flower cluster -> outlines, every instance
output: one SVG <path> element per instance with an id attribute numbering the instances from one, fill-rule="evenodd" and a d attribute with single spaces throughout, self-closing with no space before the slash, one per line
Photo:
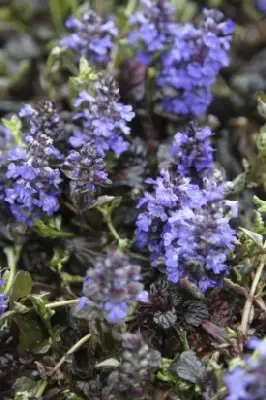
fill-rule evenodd
<path id="1" fill-rule="evenodd" d="M 222 13 L 218 11 L 203 9 L 204 19 L 197 29 L 191 24 L 187 24 L 183 26 L 174 43 L 162 57 L 162 69 L 156 83 L 161 87 L 164 93 L 163 106 L 168 112 L 180 115 L 197 116 L 203 114 L 207 109 L 212 99 L 211 88 L 215 82 L 217 75 L 221 69 L 229 64 L 228 52 L 234 28 L 233 22 L 229 20 L 224 22 Z"/>
<path id="2" fill-rule="evenodd" d="M 60 193 L 59 187 L 61 182 L 60 171 L 51 164 L 54 160 L 62 158 L 59 152 L 53 145 L 54 138 L 61 133 L 62 127 L 59 115 L 56 111 L 53 103 L 47 100 L 39 102 L 35 109 L 28 105 L 21 110 L 20 115 L 23 118 L 28 118 L 30 125 L 29 133 L 25 137 L 25 144 L 29 147 L 16 147 L 9 151 L 8 156 L 9 163 L 6 174 L 8 181 L 8 186 L 5 192 L 5 201 L 10 204 L 10 210 L 17 220 L 30 226 L 33 224 L 34 219 L 38 219 L 44 214 L 51 216 L 58 210 L 59 206 L 58 200 Z"/>
<path id="3" fill-rule="evenodd" d="M 222 199 L 223 189 L 220 185 L 216 185 L 205 178 L 205 188 L 201 188 L 197 185 L 191 184 L 188 178 L 181 177 L 177 171 L 163 170 L 160 177 L 155 180 L 150 179 L 146 182 L 153 186 L 153 192 L 145 194 L 144 198 L 140 200 L 139 207 L 146 207 L 140 214 L 136 223 L 137 246 L 141 248 L 147 247 L 151 255 L 152 265 L 156 267 L 161 264 L 166 266 L 169 281 L 176 283 L 183 277 L 188 277 L 197 284 L 204 293 L 209 288 L 219 286 L 223 276 L 228 273 L 226 262 L 230 250 L 232 250 L 236 241 L 235 231 L 230 227 L 226 212 L 231 211 L 235 216 L 236 210 L 234 202 L 227 202 Z"/>
<path id="4" fill-rule="evenodd" d="M 113 150 L 118 157 L 128 149 L 128 143 L 123 137 L 130 134 L 130 129 L 126 124 L 131 121 L 135 115 L 130 105 L 125 105 L 119 102 L 119 91 L 118 84 L 111 75 L 103 75 L 99 74 L 97 81 L 94 86 L 94 93 L 91 94 L 84 90 L 79 95 L 75 102 L 75 107 L 81 108 L 74 117 L 74 120 L 82 126 L 76 130 L 70 140 L 70 144 L 75 148 L 79 147 L 88 142 L 94 142 L 99 155 L 104 156 L 108 150 Z"/>
<path id="5" fill-rule="evenodd" d="M 80 150 L 81 151 L 71 150 L 66 158 L 62 166 L 62 170 L 66 176 L 70 179 L 70 196 L 74 202 L 81 197 L 86 197 L 86 205 L 90 202 L 96 189 L 96 185 L 107 183 L 109 182 L 107 174 L 105 171 L 105 164 L 102 157 L 98 155 L 94 143 L 85 143 Z"/>
<path id="6" fill-rule="evenodd" d="M 247 344 L 250 349 L 254 350 L 253 355 L 249 355 L 244 361 L 244 365 L 237 367 L 230 373 L 226 375 L 224 379 L 228 390 L 228 395 L 225 400 L 261 400 L 266 398 L 266 382 L 265 378 L 266 374 L 266 340 L 256 338 L 252 338 Z"/>
<path id="7" fill-rule="evenodd" d="M 107 321 L 111 323 L 118 323 L 122 321 L 126 318 L 129 309 L 133 302 L 138 301 L 147 301 L 148 296 L 147 292 L 143 289 L 143 284 L 140 283 L 141 277 L 140 271 L 141 269 L 138 265 L 132 264 L 128 257 L 117 252 L 110 252 L 105 258 L 100 260 L 96 263 L 95 268 L 89 269 L 83 285 L 83 293 L 85 297 L 81 298 L 80 306 L 85 305 L 88 300 L 94 303 L 96 307 L 100 310 Z"/>
<path id="8" fill-rule="evenodd" d="M 175 134 L 170 154 L 174 162 L 177 166 L 178 172 L 181 176 L 189 177 L 197 182 L 200 176 L 205 176 L 212 172 L 214 167 L 213 158 L 213 149 L 211 145 L 210 137 L 212 133 L 209 127 L 199 128 L 194 123 L 190 123 L 187 128 L 186 132 L 179 132 Z"/>
<path id="9" fill-rule="evenodd" d="M 188 205 L 196 207 L 204 203 L 202 195 L 197 186 L 190 184 L 189 179 L 183 178 L 173 172 L 166 169 L 161 170 L 161 176 L 157 177 L 156 180 L 150 179 L 146 180 L 146 183 L 153 186 L 153 193 L 145 193 L 145 196 L 140 201 L 138 205 L 139 208 L 145 206 L 146 211 L 140 213 L 137 220 L 136 241 L 138 247 L 143 248 L 147 246 L 150 252 L 153 265 L 156 266 L 161 257 L 164 253 L 164 245 L 160 234 L 163 230 L 163 226 L 166 224 L 169 217 L 168 210 L 175 209 L 179 209 L 182 204 L 188 203 Z"/>
<path id="10" fill-rule="evenodd" d="M 174 10 L 169 1 L 167 0 L 158 0 L 154 1 L 150 0 L 140 0 L 140 10 L 135 13 L 129 20 L 129 24 L 133 26 L 133 30 L 130 31 L 129 36 L 129 43 L 134 47 L 142 49 L 138 53 L 138 58 L 145 64 L 149 64 L 154 53 L 165 50 L 165 46 L 172 44 L 175 37 L 179 29 L 179 27 L 174 18 Z"/>
<path id="11" fill-rule="evenodd" d="M 158 351 L 149 349 L 148 345 L 144 341 L 140 333 L 134 334 L 126 333 L 122 335 L 122 343 L 123 351 L 118 370 L 111 373 L 108 378 L 108 385 L 104 390 L 104 399 L 113 400 L 127 399 L 134 400 L 142 400 L 146 399 L 147 385 L 152 379 L 160 363 L 160 354 Z"/>
<path id="12" fill-rule="evenodd" d="M 71 17 L 66 21 L 66 28 L 72 31 L 73 33 L 68 35 L 61 40 L 60 44 L 65 47 L 73 51 L 77 56 L 77 62 L 83 55 L 89 61 L 91 61 L 97 64 L 106 64 L 110 59 L 110 53 L 113 47 L 113 39 L 118 35 L 118 31 L 113 21 L 111 20 L 104 22 L 102 20 L 93 10 L 89 9 L 82 15 L 81 20 Z"/>

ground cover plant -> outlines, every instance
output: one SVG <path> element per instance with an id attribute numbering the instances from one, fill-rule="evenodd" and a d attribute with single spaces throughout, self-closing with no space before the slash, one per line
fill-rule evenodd
<path id="1" fill-rule="evenodd" d="M 262 400 L 266 398 L 266 240 L 266 2 L 257 0 L 207 1 L 160 0 L 98 1 L 59 0 L 55 1 L 13 0 L 0 3 L 0 118 L 0 400 L 120 400 Z"/>

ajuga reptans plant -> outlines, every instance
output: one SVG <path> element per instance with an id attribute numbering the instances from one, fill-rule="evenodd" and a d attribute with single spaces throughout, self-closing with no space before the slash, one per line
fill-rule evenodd
<path id="1" fill-rule="evenodd" d="M 125 319 L 132 304 L 137 301 L 147 302 L 148 296 L 141 281 L 141 268 L 130 260 L 126 255 L 123 255 L 118 252 L 109 252 L 103 259 L 99 259 L 94 268 L 89 269 L 84 280 L 83 289 L 83 296 L 80 301 L 81 307 L 91 301 L 99 310 L 107 321 L 111 323 L 117 323 L 121 322 Z"/>
<path id="2" fill-rule="evenodd" d="M 24 119 L 28 122 L 28 131 L 25 136 L 25 141 L 23 146 L 19 146 L 10 150 L 7 157 L 9 162 L 6 174 L 8 180 L 8 184 L 5 193 L 5 201 L 10 204 L 10 210 L 17 220 L 28 225 L 32 225 L 34 220 L 41 218 L 42 215 L 52 216 L 59 208 L 60 185 L 61 181 L 60 170 L 55 165 L 57 160 L 63 159 L 60 153 L 54 146 L 54 138 L 61 133 L 62 127 L 60 117 L 55 108 L 53 103 L 48 100 L 44 100 L 37 104 L 36 109 L 29 105 L 23 108 L 20 113 L 20 117 Z"/>
<path id="3" fill-rule="evenodd" d="M 130 129 L 127 124 L 132 120 L 135 114 L 132 110 L 132 106 L 122 104 L 119 100 L 119 86 L 111 74 L 99 74 L 97 80 L 93 85 L 90 92 L 85 90 L 81 91 L 78 97 L 75 101 L 74 105 L 77 111 L 73 118 L 79 125 L 70 139 L 70 143 L 75 149 L 86 143 L 91 142 L 95 143 L 96 149 L 99 155 L 103 156 L 110 150 L 114 152 L 118 157 L 129 148 L 125 137 L 130 134 Z"/>
<path id="4" fill-rule="evenodd" d="M 159 366 L 160 362 L 160 354 L 158 351 L 150 349 L 148 345 L 144 341 L 140 333 L 133 334 L 125 333 L 122 336 L 122 346 L 123 350 L 118 370 L 111 373 L 108 378 L 108 385 L 104 390 L 104 400 L 118 400 L 123 399 L 134 400 L 145 400 L 147 393 L 147 386 L 151 381 L 156 370 Z"/>
<path id="5" fill-rule="evenodd" d="M 158 71 L 157 84 L 159 88 L 158 93 L 162 93 L 162 106 L 169 113 L 177 115 L 184 115 L 190 118 L 205 113 L 212 99 L 211 90 L 221 69 L 229 65 L 228 53 L 234 29 L 234 23 L 230 20 L 224 20 L 224 16 L 220 11 L 203 9 L 203 18 L 198 27 L 189 23 L 182 25 L 176 21 L 175 12 L 169 1 L 161 0 L 142 0 L 140 4 L 140 8 L 130 19 L 131 24 L 137 28 L 129 33 L 129 42 L 136 51 L 137 56 L 143 63 L 155 66 Z"/>
<path id="6" fill-rule="evenodd" d="M 62 38 L 60 42 L 61 45 L 73 51 L 76 56 L 76 61 L 78 62 L 82 56 L 86 58 L 89 61 L 97 65 L 103 66 L 111 60 L 110 53 L 114 45 L 113 41 L 118 34 L 118 30 L 112 20 L 110 19 L 104 22 L 96 12 L 90 9 L 83 13 L 80 19 L 74 18 L 72 15 L 66 22 L 66 28 L 72 32 L 72 33 Z"/>

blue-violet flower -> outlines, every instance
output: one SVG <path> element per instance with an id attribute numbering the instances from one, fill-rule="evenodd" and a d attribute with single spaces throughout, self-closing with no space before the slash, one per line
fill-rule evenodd
<path id="1" fill-rule="evenodd" d="M 135 48 L 139 48 L 138 57 L 143 64 L 149 64 L 153 55 L 166 49 L 166 46 L 172 45 L 176 34 L 179 30 L 179 26 L 175 21 L 174 13 L 175 13 L 174 9 L 171 5 L 169 0 L 140 0 L 140 9 L 130 17 L 129 22 L 133 27 L 130 31 L 128 39 L 130 44 Z"/>
<path id="2" fill-rule="evenodd" d="M 61 133 L 62 127 L 59 115 L 56 111 L 53 103 L 47 100 L 42 101 L 34 108 L 28 105 L 23 108 L 20 113 L 20 117 L 25 118 L 29 121 L 30 127 L 29 133 L 25 137 L 25 143 L 28 147 L 17 147 L 11 150 L 8 155 L 8 159 L 9 163 L 6 174 L 9 185 L 5 192 L 6 196 L 5 201 L 9 203 L 11 212 L 19 222 L 32 226 L 34 219 L 40 219 L 43 213 L 50 217 L 58 210 L 59 206 L 58 198 L 60 194 L 60 190 L 59 186 L 61 182 L 60 173 L 59 169 L 51 165 L 51 161 L 62 158 L 59 152 L 53 145 L 53 138 Z"/>
<path id="3" fill-rule="evenodd" d="M 175 134 L 170 153 L 172 159 L 177 168 L 179 174 L 186 177 L 190 177 L 193 182 L 198 183 L 202 177 L 210 175 L 213 171 L 214 167 L 213 156 L 214 151 L 211 145 L 210 137 L 213 134 L 208 126 L 201 128 L 196 126 L 194 123 L 190 123 L 185 132 L 179 132 Z"/>
<path id="4" fill-rule="evenodd" d="M 101 17 L 96 14 L 93 10 L 89 9 L 82 15 L 80 21 L 72 16 L 66 21 L 66 28 L 72 32 L 74 32 L 61 39 L 61 45 L 73 51 L 77 56 L 77 63 L 83 55 L 88 61 L 94 62 L 96 64 L 107 64 L 110 60 L 110 53 L 113 47 L 113 40 L 118 34 L 118 30 L 112 20 L 110 19 L 105 22 L 102 21 Z"/>
<path id="5" fill-rule="evenodd" d="M 224 380 L 228 390 L 228 395 L 225 400 L 262 400 L 266 398 L 266 378 L 265 380 L 266 372 L 266 339 L 252 338 L 247 344 L 248 348 L 254 350 L 254 354 L 245 357 L 243 366 L 239 366 L 225 376 Z"/>
<path id="6" fill-rule="evenodd" d="M 204 18 L 197 29 L 191 24 L 185 24 L 180 31 L 173 44 L 166 53 L 162 55 L 162 69 L 156 83 L 161 87 L 164 93 L 163 102 L 163 106 L 166 111 L 174 114 L 192 116 L 198 116 L 205 113 L 212 99 L 211 88 L 214 84 L 217 76 L 222 67 L 228 66 L 229 62 L 228 51 L 230 47 L 234 25 L 231 20 L 223 21 L 223 14 L 216 10 L 211 10 L 203 9 Z"/>
<path id="7" fill-rule="evenodd" d="M 94 142 L 96 146 L 97 151 L 100 156 L 104 156 L 108 150 L 113 150 L 116 155 L 119 156 L 128 149 L 128 143 L 123 137 L 130 134 L 130 129 L 127 125 L 133 118 L 135 114 L 132 110 L 132 106 L 123 104 L 119 102 L 119 91 L 118 84 L 111 75 L 99 75 L 94 87 L 94 94 L 90 94 L 85 90 L 81 92 L 76 100 L 74 105 L 78 108 L 82 106 L 81 110 L 76 113 L 74 120 L 82 126 L 77 128 L 70 140 L 70 144 L 75 148 L 79 147 L 88 142 Z"/>
<path id="8" fill-rule="evenodd" d="M 102 312 L 105 319 L 111 323 L 119 323 L 125 319 L 131 304 L 137 301 L 147 301 L 148 297 L 147 292 L 143 288 L 143 284 L 140 282 L 141 278 L 141 268 L 137 265 L 133 264 L 128 257 L 116 252 L 109 252 L 105 258 L 99 260 L 93 269 L 89 269 L 83 285 L 83 295 L 86 297 L 81 298 L 80 306 L 86 305 L 86 300 L 93 302 L 98 309 Z"/>
<path id="9" fill-rule="evenodd" d="M 93 199 L 93 195 L 98 185 L 102 185 L 110 182 L 107 174 L 105 171 L 105 164 L 103 158 L 97 154 L 94 143 L 85 143 L 79 151 L 71 150 L 64 162 L 62 166 L 62 170 L 66 176 L 70 179 L 70 196 L 75 203 L 80 197 L 86 198 L 86 205 Z"/>
<path id="10" fill-rule="evenodd" d="M 122 340 L 122 346 L 123 350 L 120 362 L 119 368 L 108 376 L 108 386 L 103 391 L 103 400 L 124 400 L 128 399 L 133 400 L 143 400 L 147 399 L 147 391 L 149 384 L 152 380 L 157 369 L 159 368 L 161 355 L 157 350 L 150 349 L 148 345 L 143 339 L 141 333 L 132 334 L 128 333 L 121 334 Z"/>
<path id="11" fill-rule="evenodd" d="M 147 180 L 148 184 L 152 185 L 153 189 L 151 193 L 146 193 L 139 203 L 138 207 L 144 207 L 136 222 L 136 243 L 139 248 L 147 247 L 149 251 L 152 265 L 156 267 L 160 265 L 165 265 L 168 276 L 168 280 L 177 283 L 181 277 L 187 277 L 198 284 L 203 293 L 209 288 L 220 286 L 222 277 L 229 272 L 226 263 L 230 250 L 233 250 L 236 239 L 236 234 L 229 224 L 229 219 L 225 216 L 229 210 L 234 216 L 236 212 L 235 202 L 228 202 L 223 200 L 223 188 L 211 182 L 204 178 L 205 188 L 201 188 L 197 185 L 191 184 L 189 179 L 179 175 L 177 171 L 162 170 L 160 177 L 155 180 L 151 179 Z"/>

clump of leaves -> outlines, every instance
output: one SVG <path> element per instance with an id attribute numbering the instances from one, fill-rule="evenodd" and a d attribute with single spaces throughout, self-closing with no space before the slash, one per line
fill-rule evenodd
<path id="1" fill-rule="evenodd" d="M 256 154 L 250 154 L 249 164 L 247 168 L 247 177 L 248 181 L 252 184 L 258 185 L 262 187 L 265 192 L 266 190 L 266 132 L 266 124 L 264 124 L 260 130 L 260 131 L 255 137 Z M 258 96 L 258 110 L 261 116 L 266 120 L 266 105 L 265 96 Z"/>
<path id="2" fill-rule="evenodd" d="M 141 330 L 152 337 L 153 344 L 162 351 L 162 355 L 171 358 L 178 349 L 182 348 L 184 340 L 183 336 L 179 331 L 185 329 L 192 330 L 200 326 L 208 317 L 208 310 L 206 304 L 202 301 L 196 300 L 189 294 L 177 288 L 178 287 L 164 279 L 160 279 L 150 285 L 149 296 L 149 303 L 139 305 L 136 311 L 136 323 Z"/>
<path id="3" fill-rule="evenodd" d="M 238 267 L 245 276 L 254 268 L 254 259 L 260 255 L 265 251 L 263 247 L 264 238 L 266 233 L 266 228 L 264 220 L 264 216 L 266 211 L 266 201 L 260 200 L 257 196 L 253 196 L 253 202 L 255 207 L 253 211 L 253 219 L 251 229 L 240 228 L 239 237 L 239 247 L 238 245 L 235 261 Z"/>

